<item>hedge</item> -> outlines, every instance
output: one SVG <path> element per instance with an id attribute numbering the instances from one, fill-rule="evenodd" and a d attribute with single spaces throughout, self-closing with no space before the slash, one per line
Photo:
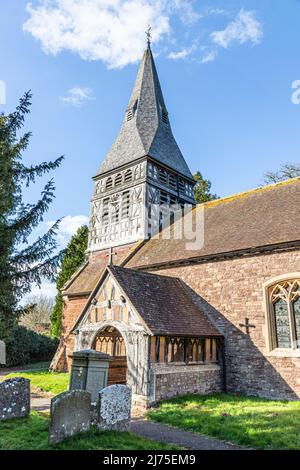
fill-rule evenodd
<path id="1" fill-rule="evenodd" d="M 29 330 L 22 326 L 15 326 L 12 330 L 10 335 L 6 342 L 6 364 L 8 367 L 15 366 L 24 365 L 36 362 L 44 361 L 48 361 L 52 359 L 58 346 L 58 340 L 49 337 Z"/>

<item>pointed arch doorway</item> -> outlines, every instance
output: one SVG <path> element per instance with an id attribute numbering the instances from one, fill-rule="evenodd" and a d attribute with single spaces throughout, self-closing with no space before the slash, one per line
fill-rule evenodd
<path id="1" fill-rule="evenodd" d="M 92 348 L 99 352 L 105 353 L 111 356 L 108 374 L 108 385 L 119 384 L 127 384 L 127 358 L 125 341 L 121 333 L 114 326 L 107 326 L 98 332 L 95 337 Z"/>

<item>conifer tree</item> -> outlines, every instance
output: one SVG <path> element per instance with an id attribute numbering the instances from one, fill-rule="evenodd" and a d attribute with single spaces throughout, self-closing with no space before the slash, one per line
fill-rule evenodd
<path id="1" fill-rule="evenodd" d="M 15 111 L 8 115 L 0 114 L 0 338 L 6 338 L 23 311 L 19 306 L 22 297 L 31 290 L 33 284 L 41 286 L 43 278 L 54 280 L 61 259 L 62 253 L 57 254 L 57 244 L 55 236 L 59 224 L 59 220 L 43 235 L 37 238 L 34 243 L 28 244 L 28 238 L 36 227 L 42 222 L 43 218 L 55 196 L 54 192 L 55 188 L 53 180 L 48 181 L 43 190 L 39 201 L 34 204 L 24 203 L 23 198 L 23 190 L 35 182 L 37 178 L 59 167 L 62 162 L 63 156 L 52 162 L 29 166 L 25 165 L 22 161 L 22 154 L 28 148 L 31 135 L 29 131 L 19 136 L 19 134 L 25 123 L 25 117 L 30 112 L 32 93 L 27 91 L 20 100 L 19 104 Z"/>
<path id="2" fill-rule="evenodd" d="M 55 303 L 51 317 L 51 335 L 54 337 L 59 338 L 61 334 L 62 324 L 63 296 L 62 298 L 61 290 L 64 285 L 85 261 L 85 254 L 87 249 L 88 239 L 88 226 L 83 226 L 78 229 L 77 233 L 73 236 L 66 249 L 62 261 L 61 270 L 57 278 L 56 284 L 58 292 L 55 299 Z"/>
<path id="3" fill-rule="evenodd" d="M 208 180 L 203 178 L 202 174 L 198 171 L 195 175 L 194 173 L 194 179 L 196 182 L 194 189 L 194 194 L 197 205 L 198 204 L 204 203 L 218 198 L 219 197 L 215 194 L 211 194 L 211 189 L 212 183 Z"/>

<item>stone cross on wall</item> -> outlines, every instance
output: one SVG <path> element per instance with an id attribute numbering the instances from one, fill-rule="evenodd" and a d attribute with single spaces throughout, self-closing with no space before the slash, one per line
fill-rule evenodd
<path id="1" fill-rule="evenodd" d="M 109 249 L 109 254 L 107 255 L 108 257 L 108 264 L 109 266 L 113 264 L 113 255 L 114 255 L 118 254 L 112 250 L 114 249 L 111 247 Z"/>
<path id="2" fill-rule="evenodd" d="M 245 324 L 239 324 L 240 327 L 244 327 L 246 331 L 246 334 L 249 335 L 250 333 L 250 328 L 255 328 L 255 325 L 250 324 L 249 319 L 247 318 L 245 318 Z"/>

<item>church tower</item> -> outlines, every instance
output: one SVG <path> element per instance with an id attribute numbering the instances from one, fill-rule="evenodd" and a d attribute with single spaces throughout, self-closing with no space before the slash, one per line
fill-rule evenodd
<path id="1" fill-rule="evenodd" d="M 124 245 L 148 238 L 151 231 L 150 218 L 150 211 L 153 204 L 166 206 L 190 204 L 195 205 L 193 192 L 194 180 L 173 135 L 156 68 L 149 41 L 148 46 L 143 55 L 136 80 L 118 137 L 105 158 L 98 172 L 94 178 L 95 186 L 91 210 L 89 245 L 88 249 L 90 253 L 111 247 Z"/>

